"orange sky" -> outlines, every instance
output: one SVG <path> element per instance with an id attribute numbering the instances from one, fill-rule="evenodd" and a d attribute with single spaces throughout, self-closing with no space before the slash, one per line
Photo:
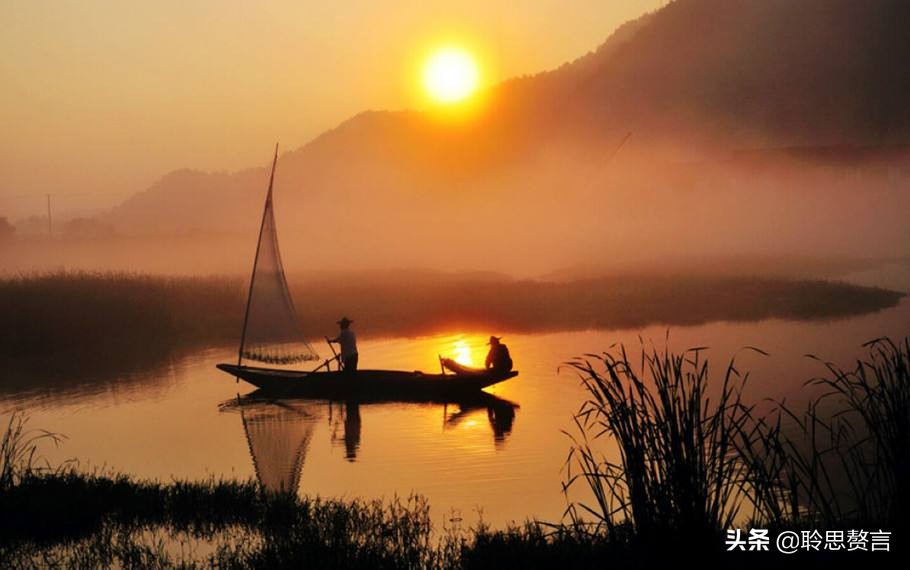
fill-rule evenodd
<path id="1" fill-rule="evenodd" d="M 444 42 L 458 43 L 477 53 L 483 68 L 482 84 L 552 68 L 596 48 L 619 24 L 665 4 L 665 0 L 494 2 L 470 0 L 455 2 L 421 2 L 404 0 L 320 2 L 279 0 L 263 3 L 234 0 L 168 0 L 125 2 L 114 0 L 5 0 L 0 6 L 0 218 L 44 213 L 44 193 L 52 193 L 59 216 L 113 204 L 144 188 L 167 171 L 184 166 L 222 171 L 265 164 L 276 138 L 285 150 L 297 147 L 361 110 L 415 108 L 426 104 L 419 92 L 419 66 L 430 50 Z"/>

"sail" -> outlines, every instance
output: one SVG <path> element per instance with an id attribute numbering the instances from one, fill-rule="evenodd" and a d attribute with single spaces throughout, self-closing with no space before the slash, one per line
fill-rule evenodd
<path id="1" fill-rule="evenodd" d="M 240 407 L 243 424 L 257 478 L 262 486 L 269 491 L 296 493 L 299 486 L 304 460 L 315 425 L 316 417 L 303 407 L 273 403 L 245 403 Z"/>
<path id="2" fill-rule="evenodd" d="M 273 163 L 254 264 L 239 357 L 275 364 L 289 364 L 319 358 L 316 352 L 305 340 L 287 284 L 279 250 L 272 192 L 277 154 L 277 148 Z"/>

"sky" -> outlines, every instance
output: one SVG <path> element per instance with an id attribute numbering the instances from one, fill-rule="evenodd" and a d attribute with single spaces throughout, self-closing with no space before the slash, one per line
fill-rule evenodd
<path id="1" fill-rule="evenodd" d="M 173 169 L 233 170 L 267 163 L 275 140 L 286 150 L 294 149 L 359 112 L 370 109 L 423 108 L 430 104 L 420 89 L 419 68 L 428 55 L 439 46 L 455 44 L 476 54 L 481 68 L 481 85 L 557 67 L 596 48 L 619 24 L 664 5 L 666 0 L 540 0 L 526 3 L 477 0 L 445 2 L 341 0 L 337 2 L 209 0 L 0 0 L 0 207 L 0 216 L 15 219 L 45 212 L 45 194 L 51 194 L 56 212 L 71 216 L 114 205 Z"/>

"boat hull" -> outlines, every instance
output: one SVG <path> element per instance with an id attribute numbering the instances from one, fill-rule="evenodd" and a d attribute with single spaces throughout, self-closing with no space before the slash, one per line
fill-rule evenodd
<path id="1" fill-rule="evenodd" d="M 245 381 L 264 391 L 298 395 L 311 395 L 315 397 L 346 397 L 354 395 L 373 396 L 451 396 L 478 392 L 484 388 L 517 376 L 517 371 L 495 373 L 486 371 L 467 374 L 428 374 L 418 371 L 413 372 L 389 370 L 358 370 L 353 376 L 339 371 L 310 372 L 223 364 L 217 364 L 219 369 Z"/>

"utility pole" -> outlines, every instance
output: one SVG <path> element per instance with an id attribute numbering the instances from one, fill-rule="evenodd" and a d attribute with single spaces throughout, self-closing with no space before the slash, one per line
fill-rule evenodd
<path id="1" fill-rule="evenodd" d="M 48 229 L 48 233 L 49 237 L 52 237 L 52 227 L 51 208 L 50 193 L 46 194 L 47 202 L 47 209 Z"/>

